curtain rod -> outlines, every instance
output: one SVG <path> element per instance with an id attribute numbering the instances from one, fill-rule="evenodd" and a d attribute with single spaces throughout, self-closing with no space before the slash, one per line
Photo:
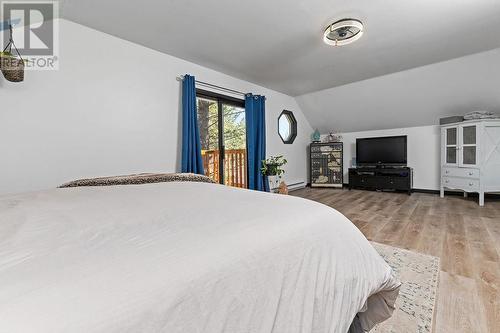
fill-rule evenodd
<path id="1" fill-rule="evenodd" d="M 228 92 L 244 96 L 247 94 L 236 90 L 235 90 L 219 86 L 205 82 L 197 80 L 194 81 L 197 83 L 197 84 L 213 88 L 219 90 Z M 182 81 L 184 78 L 184 76 L 182 75 L 177 77 L 177 80 Z"/>

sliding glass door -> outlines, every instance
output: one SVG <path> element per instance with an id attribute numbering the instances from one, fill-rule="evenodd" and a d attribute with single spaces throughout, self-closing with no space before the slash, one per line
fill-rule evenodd
<path id="1" fill-rule="evenodd" d="M 247 165 L 246 142 L 246 134 L 244 101 L 224 96 L 209 92 L 197 90 L 197 100 L 198 120 L 203 159 L 205 174 L 217 182 L 225 185 L 246 188 L 247 186 Z"/>

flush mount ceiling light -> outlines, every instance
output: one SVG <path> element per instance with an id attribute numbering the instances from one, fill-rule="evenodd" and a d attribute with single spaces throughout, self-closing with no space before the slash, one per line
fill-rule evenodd
<path id="1" fill-rule="evenodd" d="M 359 39 L 363 34 L 363 25 L 361 21 L 354 19 L 343 19 L 331 24 L 325 29 L 323 39 L 326 44 L 334 46 L 340 46 L 349 44 Z"/>

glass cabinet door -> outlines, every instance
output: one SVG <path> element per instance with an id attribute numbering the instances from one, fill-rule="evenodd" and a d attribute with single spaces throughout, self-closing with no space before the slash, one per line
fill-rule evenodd
<path id="1" fill-rule="evenodd" d="M 446 164 L 450 165 L 450 164 L 454 165 L 458 164 L 458 158 L 457 154 L 458 146 L 458 127 L 449 127 L 451 128 L 446 128 L 445 133 L 445 160 Z"/>
<path id="2" fill-rule="evenodd" d="M 461 143 L 462 141 L 460 157 L 461 161 L 461 165 L 466 166 L 475 166 L 477 163 L 477 129 L 476 125 L 463 125 L 460 129 Z"/>

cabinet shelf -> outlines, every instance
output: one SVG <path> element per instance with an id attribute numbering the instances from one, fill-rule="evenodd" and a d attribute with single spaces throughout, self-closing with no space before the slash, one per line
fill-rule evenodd
<path id="1" fill-rule="evenodd" d="M 332 143 L 311 143 L 310 148 L 310 177 L 311 187 L 343 187 L 343 143 L 339 142 L 334 142 Z"/>

